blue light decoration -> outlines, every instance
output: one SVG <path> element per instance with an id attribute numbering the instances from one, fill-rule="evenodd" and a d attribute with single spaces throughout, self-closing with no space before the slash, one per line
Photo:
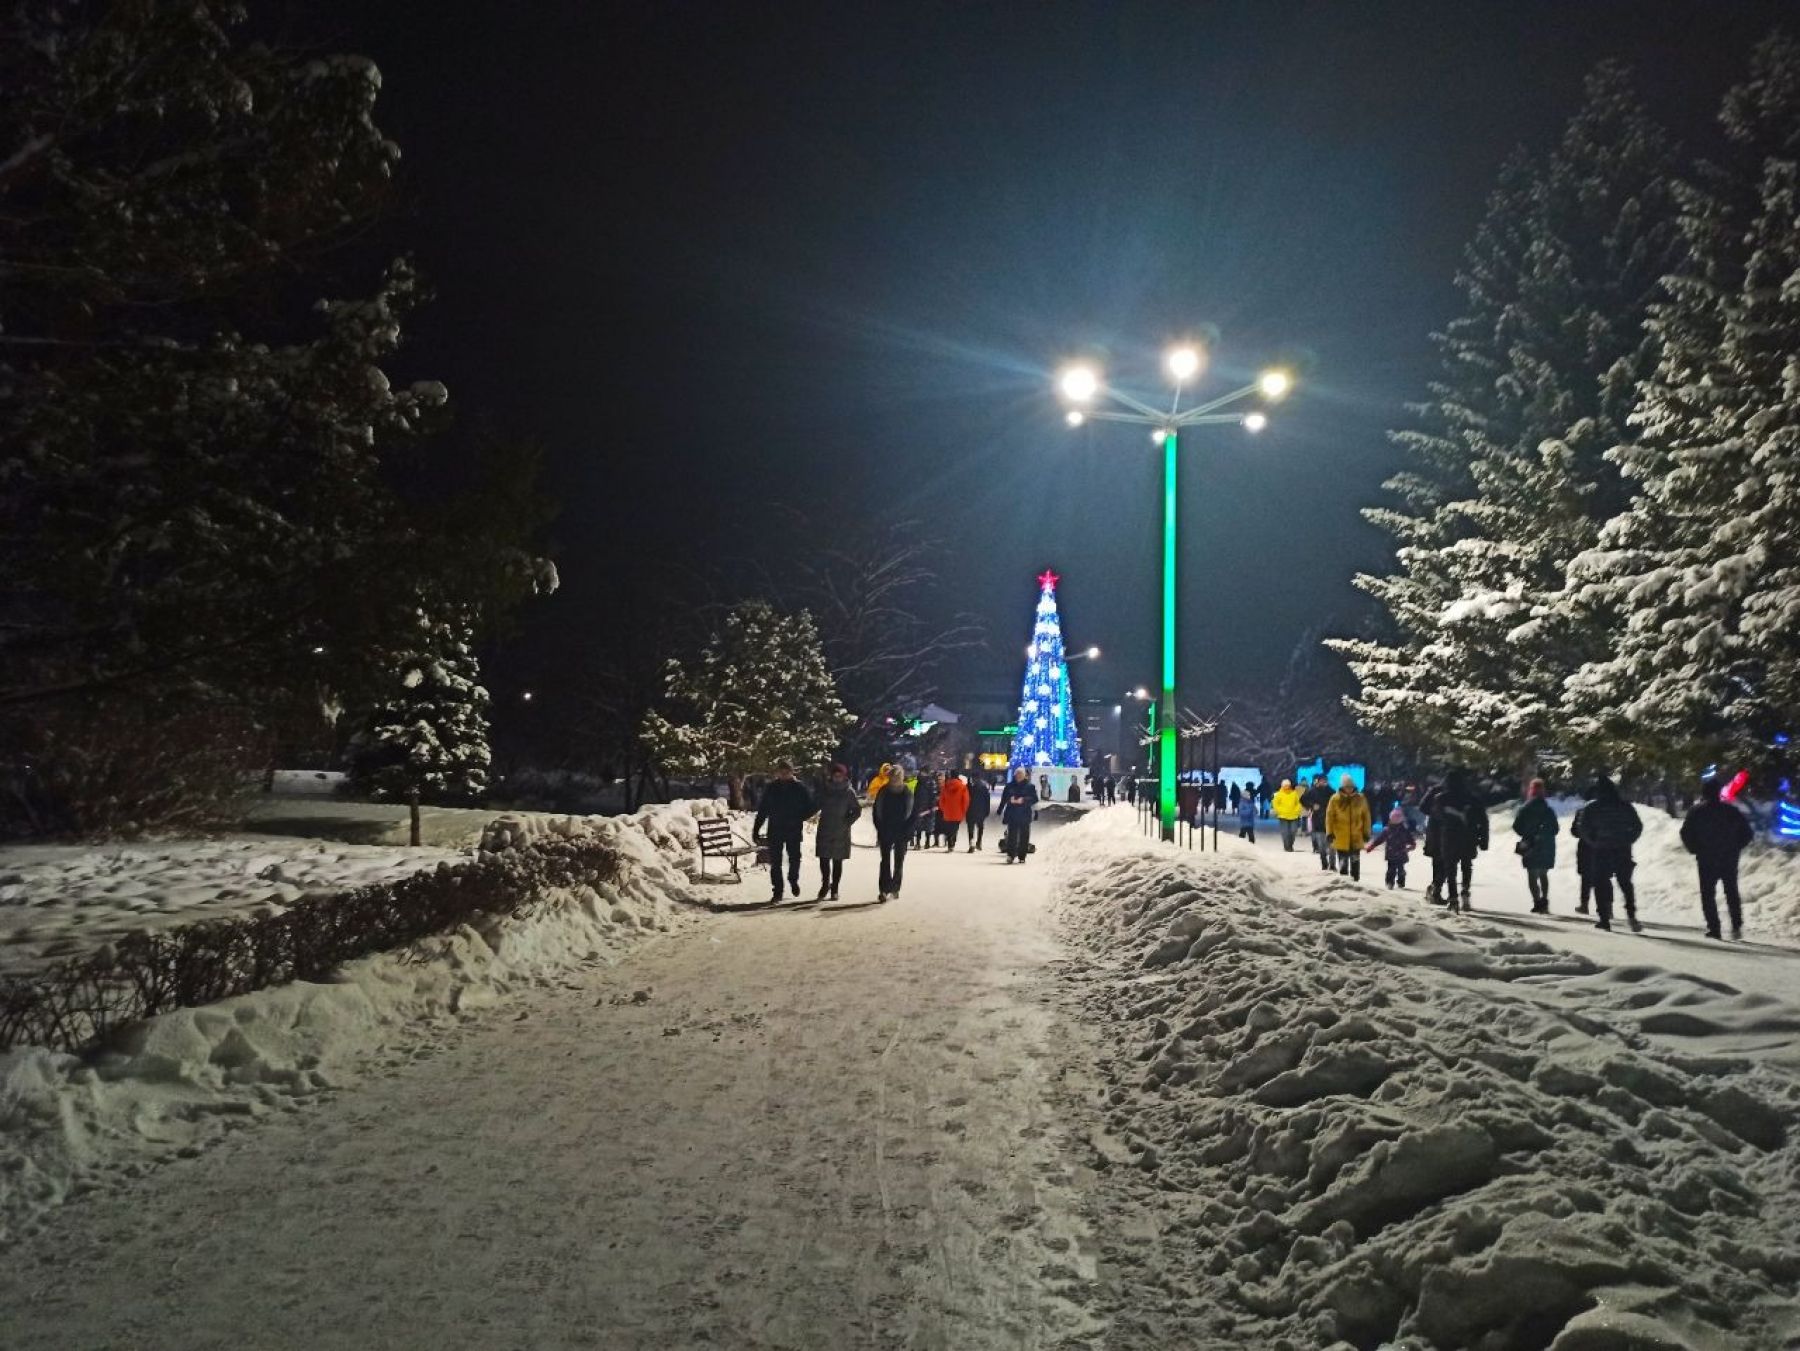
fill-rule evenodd
<path id="1" fill-rule="evenodd" d="M 1771 824 L 1771 831 L 1776 840 L 1785 843 L 1800 843 L 1800 805 L 1783 800 L 1777 802 L 1774 818 Z"/>
<path id="2" fill-rule="evenodd" d="M 1049 570 L 1037 577 L 1040 586 L 1031 645 L 1022 683 L 1022 693 L 1010 757 L 1011 765 L 1035 768 L 1080 768 L 1083 764 L 1055 592 L 1058 575 Z"/>

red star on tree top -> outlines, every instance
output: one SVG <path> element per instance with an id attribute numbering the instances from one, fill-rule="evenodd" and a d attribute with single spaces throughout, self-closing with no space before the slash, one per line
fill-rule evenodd
<path id="1" fill-rule="evenodd" d="M 1060 577 L 1051 570 L 1047 568 L 1044 573 L 1039 575 L 1037 579 L 1040 583 L 1041 588 L 1045 590 L 1053 590 Z"/>

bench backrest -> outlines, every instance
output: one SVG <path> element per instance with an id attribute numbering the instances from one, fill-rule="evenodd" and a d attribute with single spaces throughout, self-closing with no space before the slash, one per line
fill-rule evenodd
<path id="1" fill-rule="evenodd" d="M 705 818 L 697 822 L 700 845 L 703 850 L 724 846 L 729 847 L 731 843 L 731 826 L 726 820 L 719 818 Z"/>

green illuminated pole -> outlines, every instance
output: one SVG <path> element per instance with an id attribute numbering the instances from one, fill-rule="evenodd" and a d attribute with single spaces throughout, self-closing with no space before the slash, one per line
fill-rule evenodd
<path id="1" fill-rule="evenodd" d="M 1176 606 L 1177 449 L 1178 441 L 1176 430 L 1169 428 L 1163 440 L 1165 462 L 1162 697 L 1158 705 L 1159 814 L 1162 838 L 1168 842 L 1174 840 L 1177 809 L 1177 762 L 1175 708 L 1176 652 L 1175 644 Z"/>

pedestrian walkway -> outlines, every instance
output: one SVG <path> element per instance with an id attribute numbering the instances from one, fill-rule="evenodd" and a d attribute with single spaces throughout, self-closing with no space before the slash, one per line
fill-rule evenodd
<path id="1" fill-rule="evenodd" d="M 0 1270 L 0 1316 L 7 1350 L 466 1348 L 973 1348 L 1099 1344 L 1089 1312 L 1096 1250 L 1083 1219 L 1090 1180 L 1074 1144 L 1095 1099 L 1084 1075 L 1094 1050 L 1047 998 L 1060 950 L 1047 919 L 1045 871 L 1003 866 L 997 853 L 910 856 L 903 899 L 883 906 L 847 902 L 874 890 L 873 851 L 858 848 L 846 871 L 845 904 L 714 917 L 602 974 L 524 994 L 451 1038 L 438 1056 L 153 1173 L 120 1193 L 73 1202 Z"/>

